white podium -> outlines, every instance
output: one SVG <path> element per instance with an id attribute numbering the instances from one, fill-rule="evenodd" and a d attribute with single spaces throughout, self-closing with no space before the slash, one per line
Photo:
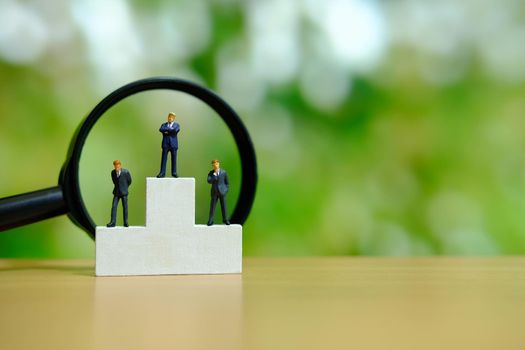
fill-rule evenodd
<path id="1" fill-rule="evenodd" d="M 195 178 L 147 178 L 146 203 L 146 226 L 132 226 L 127 228 L 118 226 L 113 228 L 96 227 L 96 276 L 102 276 L 180 274 L 217 274 L 238 273 L 242 272 L 242 225 L 195 225 Z"/>

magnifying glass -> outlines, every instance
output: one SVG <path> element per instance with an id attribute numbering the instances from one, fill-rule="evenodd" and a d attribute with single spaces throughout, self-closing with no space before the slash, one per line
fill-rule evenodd
<path id="1" fill-rule="evenodd" d="M 80 189 L 79 176 L 79 164 L 84 144 L 91 130 L 97 121 L 113 106 L 127 97 L 142 92 L 152 90 L 172 90 L 184 92 L 201 100 L 214 110 L 222 119 L 231 131 L 240 155 L 242 177 L 239 197 L 235 208 L 230 219 L 232 223 L 243 224 L 251 211 L 255 195 L 257 179 L 257 167 L 254 147 L 247 130 L 236 112 L 220 97 L 210 90 L 189 81 L 168 77 L 155 77 L 136 81 L 128 84 L 116 90 L 103 99 L 90 113 L 77 129 L 71 141 L 65 162 L 60 172 L 58 186 L 0 199 L 0 231 L 6 230 L 65 214 L 78 226 L 88 233 L 91 238 L 95 240 L 96 225 L 86 209 Z"/>

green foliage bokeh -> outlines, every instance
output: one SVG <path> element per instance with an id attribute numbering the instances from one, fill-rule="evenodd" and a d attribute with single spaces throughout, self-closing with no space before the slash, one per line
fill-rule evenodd
<path id="1" fill-rule="evenodd" d="M 519 63 L 525 52 L 512 43 L 518 23 L 522 23 L 525 5 L 490 2 L 506 20 L 495 35 L 491 25 L 497 23 L 497 14 L 480 14 L 475 27 L 466 9 L 475 10 L 484 5 L 453 3 L 409 5 L 404 2 L 356 2 L 383 20 L 380 29 L 385 41 L 373 60 L 349 62 L 334 59 L 320 24 L 311 14 L 318 8 L 321 17 L 326 5 L 321 1 L 285 9 L 280 1 L 259 5 L 238 1 L 120 2 L 105 9 L 63 2 L 43 11 L 37 2 L 3 4 L 5 10 L 32 16 L 33 24 L 20 27 L 16 23 L 0 21 L 0 31 L 19 28 L 12 37 L 0 36 L 0 193 L 2 197 L 54 186 L 75 128 L 100 99 L 123 84 L 149 76 L 166 75 L 192 79 L 218 92 L 237 110 L 252 135 L 258 157 L 259 177 L 257 196 L 251 215 L 244 228 L 244 255 L 506 255 L 525 253 L 525 167 L 524 146 L 525 74 Z M 235 206 L 240 180 L 240 164 L 237 150 L 226 126 L 201 102 L 176 92 L 148 92 L 129 98 L 111 109 L 93 130 L 82 157 L 81 182 L 88 207 L 97 224 L 104 225 L 109 218 L 111 187 L 109 175 L 112 160 L 119 158 L 135 177 L 130 196 L 131 225 L 144 224 L 145 177 L 157 174 L 160 158 L 160 136 L 157 130 L 169 111 L 176 112 L 181 126 L 180 173 L 197 179 L 196 222 L 205 223 L 210 189 L 205 180 L 211 158 L 219 158 L 232 179 L 229 207 Z M 0 257 L 94 258 L 94 243 L 64 216 L 0 233 Z M 280 12 L 284 23 L 293 23 L 294 41 L 273 32 L 260 47 L 257 36 L 277 23 Z M 45 47 L 31 57 L 23 49 L 25 34 L 37 39 L 46 34 Z M 118 40 L 104 46 L 104 36 L 124 35 L 121 40 L 132 43 L 117 50 Z M 360 35 L 359 28 L 348 24 L 342 43 Z M 280 61 L 270 63 L 256 56 L 272 49 Z M 107 11 L 100 23 L 87 23 L 84 14 L 95 15 Z M 260 22 L 263 6 L 277 17 Z M 116 11 L 113 28 L 103 21 L 112 15 Z M 290 48 L 291 56 L 279 56 L 280 48 Z M 54 35 L 58 23 L 64 31 Z M 428 17 L 411 16 L 411 11 Z"/>

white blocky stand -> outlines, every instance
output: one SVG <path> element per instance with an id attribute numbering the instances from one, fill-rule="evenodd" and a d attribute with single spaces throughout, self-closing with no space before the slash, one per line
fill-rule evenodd
<path id="1" fill-rule="evenodd" d="M 195 178 L 147 178 L 146 203 L 146 226 L 117 227 L 111 228 L 97 226 L 96 231 L 96 276 L 150 275 L 173 274 L 225 274 L 242 272 L 242 225 L 218 225 L 208 226 L 195 224 Z"/>

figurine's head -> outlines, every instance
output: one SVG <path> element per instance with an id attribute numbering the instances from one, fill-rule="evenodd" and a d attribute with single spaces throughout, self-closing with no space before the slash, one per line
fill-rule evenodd
<path id="1" fill-rule="evenodd" d="M 215 171 L 219 169 L 220 165 L 220 164 L 219 160 L 215 159 L 211 161 L 212 166 Z"/>
<path id="2" fill-rule="evenodd" d="M 175 120 L 176 116 L 173 112 L 169 112 L 168 115 L 167 119 L 169 123 L 171 123 Z"/>
<path id="3" fill-rule="evenodd" d="M 117 172 L 118 171 L 121 169 L 121 164 L 120 160 L 115 160 L 113 162 L 114 168 Z"/>

